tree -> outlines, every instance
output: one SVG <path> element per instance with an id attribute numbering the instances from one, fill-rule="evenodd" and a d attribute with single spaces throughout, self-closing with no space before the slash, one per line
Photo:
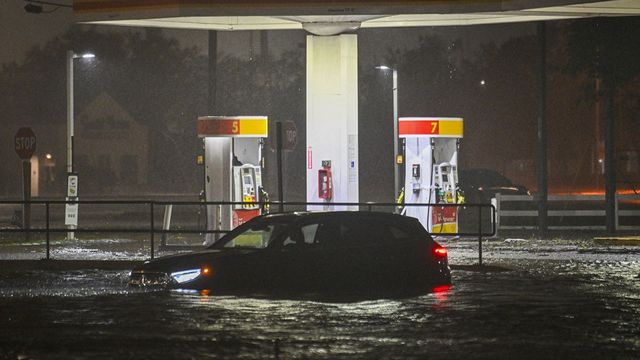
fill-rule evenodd
<path id="1" fill-rule="evenodd" d="M 605 170 L 606 184 L 605 189 L 607 220 L 607 229 L 610 233 L 615 231 L 615 205 L 616 181 L 615 128 L 614 124 L 621 113 L 620 108 L 628 105 L 636 106 L 640 105 L 637 99 L 627 100 L 621 90 L 631 82 L 637 82 L 640 74 L 640 64 L 637 60 L 640 55 L 640 17 L 622 17 L 620 18 L 600 18 L 593 20 L 577 21 L 571 26 L 569 34 L 569 60 L 571 65 L 570 70 L 574 72 L 586 72 L 602 83 L 600 94 L 596 95 L 602 98 L 605 129 Z"/>
<path id="2" fill-rule="evenodd" d="M 293 47 L 276 57 L 262 54 L 245 59 L 226 54 L 222 54 L 218 63 L 217 96 L 216 102 L 218 115 L 265 115 L 269 117 L 270 128 L 264 152 L 266 162 L 263 182 L 268 192 L 275 194 L 276 187 L 275 156 L 272 143 L 276 141 L 275 134 L 275 123 L 279 121 L 292 121 L 296 125 L 298 137 L 296 149 L 285 153 L 285 166 L 287 175 L 283 181 L 286 189 L 286 198 L 290 201 L 305 201 L 306 197 L 305 145 L 306 121 L 304 47 Z M 299 44 L 303 44 L 304 39 L 301 35 Z"/>
<path id="3" fill-rule="evenodd" d="M 603 17 L 599 18 L 574 21 L 569 28 L 568 42 L 569 70 L 574 73 L 585 72 L 595 77 L 599 77 L 610 83 L 613 88 L 619 87 L 635 79 L 640 73 L 640 64 L 637 60 L 640 56 L 640 17 Z"/>
<path id="4" fill-rule="evenodd" d="M 62 130 L 66 124 L 66 79 L 65 62 L 67 49 L 74 49 L 79 52 L 90 50 L 98 55 L 92 62 L 76 61 L 74 65 L 76 114 L 101 92 L 106 92 L 121 105 L 140 123 L 149 128 L 151 134 L 150 155 L 151 181 L 161 188 L 176 192 L 198 191 L 194 156 L 198 150 L 198 141 L 195 131 L 196 117 L 206 109 L 206 59 L 194 48 L 185 48 L 174 39 L 167 38 L 158 30 L 115 32 L 101 32 L 92 27 L 75 27 L 65 34 L 48 42 L 42 47 L 32 49 L 22 64 L 5 64 L 0 72 L 0 92 L 5 100 L 0 105 L 0 110 L 10 123 L 43 126 Z M 48 137 L 57 137 L 57 154 L 64 154 L 65 139 L 63 130 L 58 135 L 57 130 Z M 64 160 L 60 155 L 58 168 L 62 172 L 64 168 Z M 97 176 L 92 181 L 99 183 L 104 180 Z M 64 191 L 63 187 L 59 185 L 58 193 Z"/>

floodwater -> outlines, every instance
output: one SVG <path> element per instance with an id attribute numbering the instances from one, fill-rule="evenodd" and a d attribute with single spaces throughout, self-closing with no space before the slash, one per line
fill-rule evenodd
<path id="1" fill-rule="evenodd" d="M 574 246 L 546 247 L 528 243 L 488 247 L 485 262 L 509 267 L 513 271 L 495 272 L 453 271 L 453 287 L 425 295 L 406 299 L 383 299 L 344 303 L 228 297 L 190 293 L 129 289 L 126 285 L 128 271 L 46 271 L 17 272 L 0 271 L 0 359 L 204 359 L 214 358 L 283 359 L 548 359 L 640 359 L 640 250 L 584 249 Z M 451 263 L 472 263 L 476 254 L 472 243 L 462 246 L 449 245 Z"/>

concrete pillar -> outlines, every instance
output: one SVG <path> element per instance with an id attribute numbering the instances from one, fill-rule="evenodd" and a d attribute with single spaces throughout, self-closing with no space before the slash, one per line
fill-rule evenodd
<path id="1" fill-rule="evenodd" d="M 231 197 L 231 190 L 232 138 L 213 137 L 211 138 L 205 138 L 205 187 L 206 201 L 213 202 L 230 201 Z M 220 207 L 216 205 L 207 205 L 207 230 L 229 230 L 229 225 L 231 221 L 229 206 Z M 219 237 L 209 233 L 206 237 L 206 244 L 209 244 Z"/>
<path id="2" fill-rule="evenodd" d="M 307 146 L 307 202 L 359 202 L 358 166 L 358 103 L 357 36 L 352 34 L 344 34 L 335 36 L 307 36 L 307 126 L 306 130 Z M 330 161 L 332 178 L 333 195 L 331 200 L 318 198 L 318 172 L 322 167 L 323 161 Z M 310 206 L 308 210 L 338 210 L 346 207 Z"/>

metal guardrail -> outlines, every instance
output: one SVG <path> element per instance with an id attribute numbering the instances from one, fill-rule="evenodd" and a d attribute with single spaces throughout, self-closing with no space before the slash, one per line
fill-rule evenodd
<path id="1" fill-rule="evenodd" d="M 497 213 L 496 223 L 497 231 L 501 230 L 536 229 L 537 226 L 522 225 L 518 226 L 502 224 L 502 218 L 534 218 L 538 216 L 538 210 L 533 206 L 536 202 L 535 197 L 527 195 L 506 195 L 496 194 L 496 196 L 492 201 Z M 640 210 L 636 210 L 620 209 L 620 203 L 626 201 L 640 201 L 640 195 L 634 194 L 616 194 L 615 209 L 615 226 L 617 230 L 640 230 L 640 225 L 621 225 L 620 219 L 627 217 L 640 217 Z M 580 218 L 591 217 L 606 217 L 606 210 L 602 209 L 564 209 L 560 210 L 547 210 L 548 217 Z M 552 195 L 547 197 L 549 202 L 583 203 L 588 202 L 605 202 L 605 195 Z M 606 224 L 598 225 L 573 225 L 549 226 L 548 228 L 552 230 L 606 230 Z M 531 209 L 504 209 L 504 203 L 515 203 L 517 202 L 526 203 L 531 205 Z"/>
<path id="2" fill-rule="evenodd" d="M 272 209 L 269 213 L 279 213 L 288 208 L 296 207 L 321 206 L 356 208 L 360 211 L 372 211 L 376 208 L 387 208 L 392 209 L 394 213 L 399 213 L 399 205 L 395 203 L 366 202 L 362 203 L 344 202 L 224 202 L 189 201 L 120 200 L 79 200 L 75 201 L 57 200 L 36 200 L 32 201 L 0 201 L 0 205 L 19 205 L 23 206 L 40 205 L 45 206 L 44 226 L 23 228 L 0 228 L 0 233 L 45 233 L 46 259 L 50 259 L 51 239 L 51 233 L 128 233 L 149 234 L 150 248 L 150 258 L 154 259 L 155 239 L 155 234 L 224 234 L 232 230 L 190 229 L 165 229 L 165 219 L 162 229 L 157 228 L 155 217 L 157 207 L 174 206 L 216 206 L 257 205 L 261 207 L 267 206 Z M 51 205 L 66 205 L 67 204 L 92 205 L 136 205 L 148 207 L 148 226 L 139 228 L 111 227 L 79 227 L 71 229 L 64 227 L 51 227 Z M 496 209 L 493 205 L 485 204 L 442 204 L 423 203 L 419 204 L 404 204 L 403 207 L 455 207 L 459 209 L 472 209 L 477 208 L 478 232 L 432 233 L 430 235 L 449 236 L 469 236 L 478 237 L 479 253 L 479 264 L 482 265 L 482 241 L 483 237 L 495 236 L 497 230 L 496 221 Z M 490 229 L 483 228 L 483 209 L 489 211 L 491 222 Z M 277 208 L 282 211 L 272 211 Z"/>

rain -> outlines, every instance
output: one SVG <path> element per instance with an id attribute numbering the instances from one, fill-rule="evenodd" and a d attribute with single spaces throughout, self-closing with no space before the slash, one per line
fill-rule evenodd
<path id="1" fill-rule="evenodd" d="M 309 32 L 300 27 L 287 29 L 217 31 L 213 30 L 79 23 L 69 0 L 49 2 L 9 0 L 0 2 L 0 40 L 5 46 L 0 55 L 0 316 L 0 359 L 228 358 L 263 359 L 423 359 L 494 358 L 635 359 L 640 352 L 640 70 L 640 8 L 631 6 L 629 16 L 565 16 L 549 20 L 462 24 L 380 27 L 366 24 L 346 31 L 357 36 L 355 125 L 349 136 L 322 139 L 343 150 L 345 162 L 326 158 L 312 141 L 310 119 Z M 238 224 L 241 211 L 266 212 L 346 209 L 406 214 L 411 195 L 425 190 L 409 182 L 433 170 L 410 163 L 404 138 L 394 152 L 394 116 L 401 118 L 464 119 L 464 134 L 451 141 L 456 150 L 455 231 L 447 236 L 443 222 L 436 232 L 431 214 L 420 221 L 447 250 L 452 284 L 425 289 L 420 295 L 352 299 L 226 294 L 129 286 L 130 271 L 149 259 L 198 251 Z M 217 198 L 211 146 L 199 119 L 245 121 L 268 116 L 264 137 L 234 138 L 224 171 L 234 190 L 246 180 L 230 169 L 250 164 L 255 188 Z M 332 207 L 331 202 L 348 202 L 355 190 L 358 204 Z M 279 149 L 277 124 L 284 124 L 285 144 Z M 318 191 L 333 172 L 332 193 Z M 357 184 L 347 199 L 342 192 L 346 182 Z M 319 113 L 338 114 L 338 107 L 324 107 Z M 214 206 L 213 202 L 238 201 L 242 204 Z M 70 115 L 75 125 L 73 137 L 69 134 Z M 67 200 L 81 202 L 70 210 Z M 34 137 L 19 131 L 29 127 Z M 69 213 L 78 219 L 70 226 Z"/>

